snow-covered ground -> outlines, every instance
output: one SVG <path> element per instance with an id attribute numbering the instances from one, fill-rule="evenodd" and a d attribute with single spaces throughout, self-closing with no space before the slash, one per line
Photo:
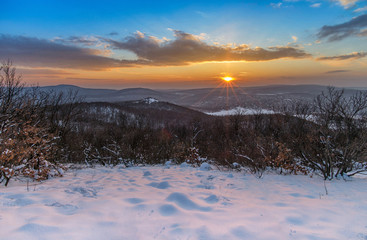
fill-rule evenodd
<path id="1" fill-rule="evenodd" d="M 216 116 L 221 116 L 238 115 L 246 115 L 265 114 L 274 114 L 275 112 L 271 110 L 263 109 L 255 109 L 249 108 L 237 107 L 235 108 L 226 110 L 222 110 L 215 112 L 205 112 L 206 114 Z"/>
<path id="2" fill-rule="evenodd" d="M 285 176 L 267 173 L 260 179 L 254 175 L 235 172 L 206 171 L 205 169 L 175 166 L 161 167 L 120 168 L 102 168 L 74 170 L 68 171 L 63 178 L 56 178 L 27 187 L 26 183 L 11 181 L 9 187 L 0 187 L 0 240 L 33 239 L 163 239 L 171 240 L 176 239 L 282 239 L 367 239 L 367 179 L 353 178 L 347 181 L 342 180 L 326 181 L 328 196 L 326 194 L 323 180 L 316 176 L 312 178 L 305 176 Z"/>

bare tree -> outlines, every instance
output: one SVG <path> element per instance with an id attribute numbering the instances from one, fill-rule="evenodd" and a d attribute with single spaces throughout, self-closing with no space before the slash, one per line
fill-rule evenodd
<path id="1" fill-rule="evenodd" d="M 9 113 L 9 111 L 13 110 L 17 107 L 15 104 L 20 102 L 17 101 L 19 97 L 22 93 L 24 85 L 21 80 L 22 79 L 21 75 L 16 75 L 16 69 L 10 60 L 5 61 L 7 62 L 3 62 L 0 68 L 0 114 L 5 114 Z"/>
<path id="2" fill-rule="evenodd" d="M 301 155 L 305 162 L 314 168 L 322 172 L 325 179 L 331 179 L 336 176 L 352 175 L 358 172 L 367 171 L 367 127 L 366 123 L 367 97 L 367 92 L 359 92 L 350 97 L 346 97 L 343 90 L 336 90 L 335 88 L 329 87 L 327 91 L 319 95 L 315 100 L 316 122 L 315 128 L 311 129 L 300 144 L 302 149 Z"/>
<path id="3" fill-rule="evenodd" d="M 25 175 L 37 180 L 45 179 L 52 175 L 60 175 L 59 169 L 61 169 L 57 162 L 55 155 L 59 148 L 58 141 L 58 136 L 50 132 L 49 126 L 45 120 L 46 110 L 48 96 L 40 94 L 37 88 L 25 88 L 21 80 L 21 76 L 16 74 L 16 68 L 12 66 L 12 62 L 8 60 L 2 64 L 0 72 L 0 182 L 5 181 L 5 185 L 7 185 L 11 177 L 18 174 Z"/>

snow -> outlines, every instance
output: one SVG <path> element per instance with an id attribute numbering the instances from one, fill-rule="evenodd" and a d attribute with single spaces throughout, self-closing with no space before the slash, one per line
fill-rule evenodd
<path id="1" fill-rule="evenodd" d="M 259 178 L 255 175 L 234 171 L 226 171 L 208 170 L 208 164 L 198 168 L 193 168 L 185 164 L 178 166 L 166 163 L 166 166 L 123 168 L 106 168 L 100 167 L 66 171 L 64 177 L 51 179 L 45 182 L 28 184 L 17 181 L 11 181 L 8 188 L 0 187 L 0 231 L 2 240 L 33 239 L 205 239 L 338 239 L 352 239 L 363 240 L 367 239 L 367 199 L 366 178 L 351 178 L 347 181 L 341 180 L 326 181 L 324 187 L 324 182 L 319 176 L 286 176 L 268 173 Z"/>
<path id="2" fill-rule="evenodd" d="M 209 164 L 205 162 L 203 162 L 200 166 L 200 170 L 204 171 L 208 171 L 212 169 L 211 168 L 210 164 Z"/>
<path id="3" fill-rule="evenodd" d="M 235 108 L 226 110 L 222 110 L 215 112 L 205 112 L 206 114 L 214 116 L 221 116 L 240 115 L 246 115 L 265 114 L 274 114 L 275 112 L 271 110 L 263 109 L 255 109 L 249 108 L 237 107 Z"/>
<path id="4" fill-rule="evenodd" d="M 150 104 L 154 103 L 159 102 L 157 99 L 150 97 L 146 98 L 144 100 L 145 103 Z"/>

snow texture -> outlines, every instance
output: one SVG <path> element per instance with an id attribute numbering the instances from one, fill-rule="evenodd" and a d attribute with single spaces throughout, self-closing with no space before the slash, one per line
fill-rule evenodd
<path id="1" fill-rule="evenodd" d="M 367 191 L 366 187 L 367 179 L 354 177 L 347 181 L 337 180 L 324 182 L 320 177 L 296 176 L 284 176 L 268 173 L 260 179 L 254 175 L 237 172 L 222 172 L 210 169 L 203 165 L 199 168 L 192 168 L 187 165 L 176 166 L 171 164 L 169 168 L 165 167 L 107 168 L 98 167 L 93 169 L 74 170 L 66 172 L 64 177 L 51 179 L 42 183 L 32 183 L 28 187 L 26 183 L 11 181 L 9 187 L 0 187 L 0 231 L 2 240 L 45 239 L 133 239 L 163 239 L 167 240 L 182 239 L 220 240 L 225 239 L 298 239 L 313 240 L 346 239 L 367 240 Z M 325 185 L 328 191 L 326 195 Z"/>
<path id="2" fill-rule="evenodd" d="M 247 115 L 266 114 L 274 114 L 275 112 L 271 110 L 265 109 L 255 109 L 239 107 L 237 107 L 235 108 L 226 110 L 222 110 L 215 112 L 204 112 L 208 115 L 217 116 L 222 116 L 239 115 Z"/>
<path id="3" fill-rule="evenodd" d="M 157 99 L 150 97 L 146 98 L 144 100 L 145 103 L 150 104 L 154 103 L 159 102 Z"/>

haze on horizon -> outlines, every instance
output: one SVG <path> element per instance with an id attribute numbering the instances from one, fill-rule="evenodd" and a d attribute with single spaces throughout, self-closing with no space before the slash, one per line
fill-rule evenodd
<path id="1" fill-rule="evenodd" d="M 2 13 L 0 19 L 0 61 L 11 59 L 26 83 L 44 85 L 70 84 L 92 88 L 118 88 L 136 87 L 163 88 L 190 88 L 215 87 L 222 81 L 221 77 L 232 76 L 238 86 L 255 86 L 271 84 L 312 84 L 331 85 L 343 87 L 367 87 L 367 0 L 298 0 L 258 1 L 252 0 L 238 1 L 234 0 L 224 1 L 114 1 L 48 1 L 4 0 L 2 4 Z"/>

